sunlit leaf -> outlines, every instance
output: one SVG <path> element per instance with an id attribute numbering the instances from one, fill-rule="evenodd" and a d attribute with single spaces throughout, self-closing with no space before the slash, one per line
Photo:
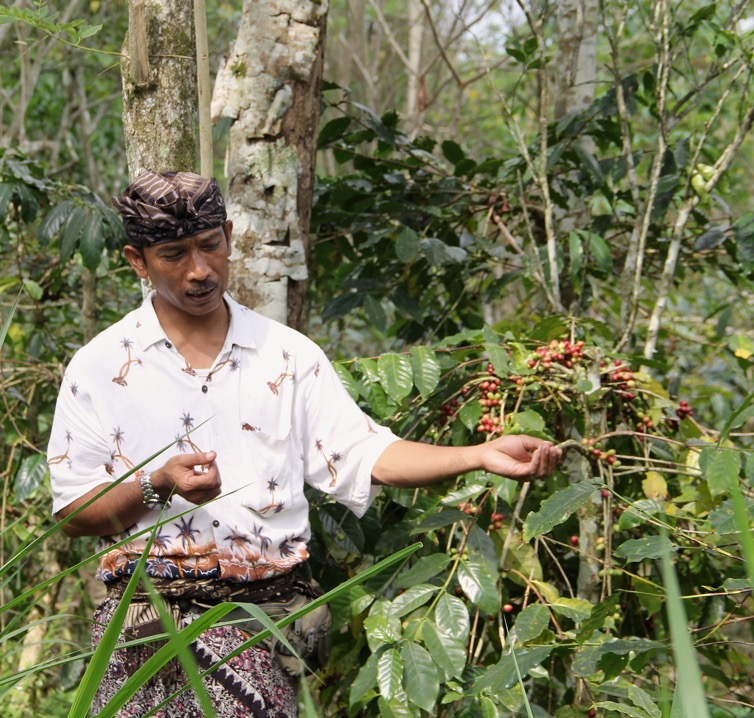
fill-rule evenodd
<path id="1" fill-rule="evenodd" d="M 427 397 L 437 388 L 440 378 L 440 365 L 435 352 L 430 348 L 423 346 L 411 347 L 410 354 L 410 359 L 413 375 L 413 379 L 422 396 Z"/>
<path id="2" fill-rule="evenodd" d="M 458 580 L 466 596 L 486 615 L 495 615 L 499 609 L 500 597 L 497 588 L 496 577 L 492 577 L 485 564 L 461 560 L 458 571 Z"/>
<path id="3" fill-rule="evenodd" d="M 469 619 L 468 610 L 464 602 L 459 598 L 448 593 L 443 593 L 438 600 L 435 610 L 435 620 L 437 625 L 442 627 L 443 632 L 452 638 L 465 640 L 468 636 L 470 626 Z"/>
<path id="4" fill-rule="evenodd" d="M 390 398 L 397 403 L 410 394 L 413 386 L 413 374 L 410 361 L 406 356 L 392 353 L 380 355 L 378 359 L 378 370 L 381 383 Z"/>
<path id="5" fill-rule="evenodd" d="M 403 672 L 403 664 L 398 650 L 391 648 L 381 654 L 378 662 L 377 671 L 377 678 L 379 690 L 382 697 L 389 701 L 395 696 L 401 687 Z"/>
<path id="6" fill-rule="evenodd" d="M 439 679 L 435 663 L 431 655 L 419 644 L 412 642 L 405 642 L 401 649 L 401 655 L 404 673 L 403 684 L 409 701 L 427 711 L 431 711 L 437 699 L 439 690 Z"/>

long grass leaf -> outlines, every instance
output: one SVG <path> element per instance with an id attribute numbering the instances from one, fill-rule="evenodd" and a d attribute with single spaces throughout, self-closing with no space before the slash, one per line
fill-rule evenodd
<path id="1" fill-rule="evenodd" d="M 691 638 L 686 613 L 682 602 L 678 578 L 670 557 L 670 552 L 666 550 L 662 557 L 663 576 L 666 589 L 667 608 L 677 679 L 674 700 L 674 706 L 679 699 L 683 718 L 709 718 L 709 712 L 705 697 L 701 671 L 696 656 L 695 648 Z"/>
<path id="2" fill-rule="evenodd" d="M 0 347 L 2 347 L 12 322 L 21 294 L 23 290 L 21 290 L 12 304 L 8 314 L 0 328 Z"/>
<path id="3" fill-rule="evenodd" d="M 308 604 L 275 623 L 279 629 L 297 620 L 310 611 L 329 602 L 392 565 L 405 560 L 422 547 L 422 543 L 415 543 L 395 553 L 346 581 Z M 176 655 L 176 647 L 169 642 L 147 660 L 124 684 L 105 709 L 98 714 L 96 718 L 112 718 L 115 714 L 110 708 L 110 703 L 118 702 L 121 706 L 136 693 L 140 686 Z M 215 605 L 182 630 L 184 641 L 191 642 L 219 620 L 240 605 L 232 602 Z M 252 637 L 202 674 L 207 675 L 234 657 L 268 637 L 271 633 L 269 627 Z M 175 697 L 176 693 L 161 704 L 165 705 Z"/>
<path id="4" fill-rule="evenodd" d="M 130 603 L 138 583 L 138 574 L 144 569 L 154 536 L 153 532 L 138 562 L 134 573 L 125 588 L 123 596 L 109 624 L 106 628 L 76 692 L 69 714 L 69 718 L 79 718 L 87 714 L 106 669 L 110 658 L 115 648 Z"/>

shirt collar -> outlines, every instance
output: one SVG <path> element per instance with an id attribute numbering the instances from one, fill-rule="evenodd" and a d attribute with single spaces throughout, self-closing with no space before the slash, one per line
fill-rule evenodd
<path id="1" fill-rule="evenodd" d="M 230 311 L 230 323 L 225 345 L 228 349 L 234 345 L 246 348 L 253 349 L 257 347 L 255 327 L 257 315 L 251 310 L 241 305 L 226 293 L 224 297 Z M 153 304 L 154 290 L 152 290 L 137 311 L 137 324 L 139 331 L 138 335 L 142 350 L 145 350 L 154 344 L 168 340 L 156 314 Z"/>

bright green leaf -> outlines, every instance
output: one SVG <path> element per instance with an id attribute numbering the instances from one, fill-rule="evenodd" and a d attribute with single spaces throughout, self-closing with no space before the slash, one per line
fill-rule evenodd
<path id="1" fill-rule="evenodd" d="M 438 600 L 435 609 L 435 620 L 438 626 L 442 626 L 443 632 L 452 638 L 465 640 L 468 636 L 470 628 L 468 610 L 464 602 L 459 598 L 448 593 L 443 593 Z"/>
<path id="2" fill-rule="evenodd" d="M 426 604 L 439 589 L 435 586 L 425 584 L 412 587 L 396 597 L 392 602 L 390 608 L 391 614 L 397 617 L 401 617 Z"/>
<path id="3" fill-rule="evenodd" d="M 404 674 L 403 683 L 406 694 L 412 703 L 427 711 L 431 711 L 437 700 L 439 689 L 439 678 L 433 658 L 423 647 L 416 643 L 406 641 L 401 649 L 401 656 Z"/>
<path id="4" fill-rule="evenodd" d="M 496 578 L 491 575 L 485 564 L 461 560 L 458 571 L 458 577 L 459 583 L 466 596 L 486 615 L 495 615 L 499 609 L 500 599 L 498 591 Z"/>
<path id="5" fill-rule="evenodd" d="M 403 665 L 399 652 L 392 648 L 385 651 L 379 658 L 377 670 L 377 678 L 379 690 L 382 697 L 386 700 L 390 701 L 398 692 L 401 687 L 401 683 L 403 674 Z"/>
<path id="6" fill-rule="evenodd" d="M 439 383 L 441 371 L 440 364 L 434 351 L 428 347 L 422 346 L 416 346 L 411 348 L 410 353 L 410 359 L 413 375 L 413 379 L 418 389 L 423 397 L 429 396 L 437 387 Z"/>
<path id="7" fill-rule="evenodd" d="M 395 581 L 395 587 L 401 588 L 427 582 L 445 570 L 449 562 L 451 561 L 450 557 L 443 553 L 436 553 L 419 558 L 411 568 L 404 572 L 398 575 Z"/>
<path id="8" fill-rule="evenodd" d="M 44 454 L 35 454 L 24 459 L 16 475 L 15 488 L 15 496 L 16 502 L 21 502 L 29 498 L 36 489 L 43 485 L 47 472 L 47 462 Z"/>
<path id="9" fill-rule="evenodd" d="M 390 353 L 381 355 L 378 359 L 378 370 L 381 383 L 390 398 L 398 404 L 411 393 L 413 386 L 413 373 L 409 359 L 403 355 Z"/>

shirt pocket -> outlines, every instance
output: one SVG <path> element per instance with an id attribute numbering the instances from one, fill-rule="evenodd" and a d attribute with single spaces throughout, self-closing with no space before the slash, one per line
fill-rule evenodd
<path id="1" fill-rule="evenodd" d="M 241 438 L 243 445 L 243 472 L 249 479 L 240 497 L 240 504 L 262 519 L 269 519 L 290 507 L 292 496 L 292 482 L 290 478 L 292 470 L 290 453 L 292 449 L 292 440 L 290 431 L 284 436 L 274 436 L 258 430 L 246 430 Z"/>

